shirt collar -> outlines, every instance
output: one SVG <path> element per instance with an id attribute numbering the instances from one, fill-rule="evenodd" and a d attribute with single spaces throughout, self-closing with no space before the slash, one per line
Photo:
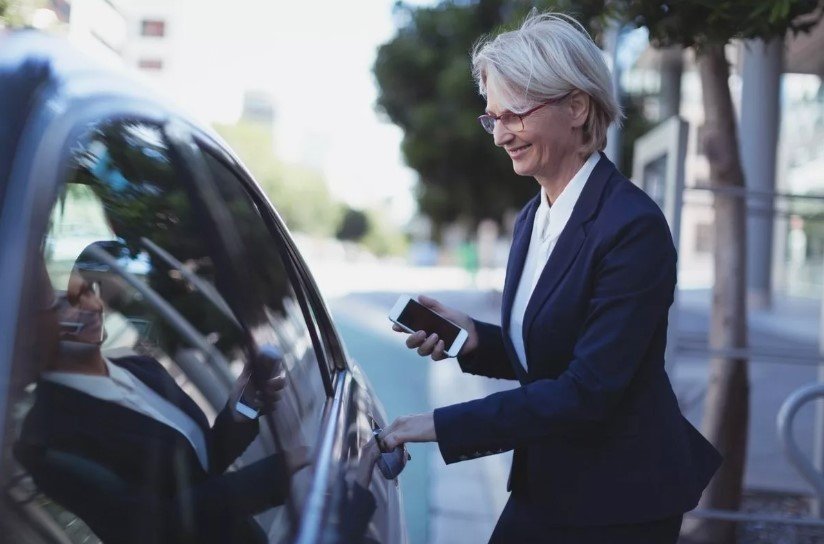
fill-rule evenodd
<path id="1" fill-rule="evenodd" d="M 89 375 L 69 372 L 45 372 L 40 376 L 45 380 L 81 391 L 102 400 L 117 402 L 124 398 L 125 394 L 124 389 L 130 391 L 134 389 L 134 384 L 128 372 L 104 358 L 110 376 Z"/>
<path id="2" fill-rule="evenodd" d="M 599 152 L 593 152 L 566 186 L 550 208 L 547 196 L 543 186 L 541 190 L 540 205 L 537 213 L 542 217 L 551 211 L 549 216 L 548 239 L 551 240 L 558 237 L 571 216 L 574 207 L 583 190 L 588 179 L 600 159 Z"/>

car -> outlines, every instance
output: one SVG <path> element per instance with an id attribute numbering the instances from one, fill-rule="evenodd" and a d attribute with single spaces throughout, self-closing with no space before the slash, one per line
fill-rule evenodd
<path id="1" fill-rule="evenodd" d="M 0 33 L 0 300 L 0 450 L 2 457 L 0 496 L 0 540 L 13 543 L 94 542 L 99 540 L 80 514 L 42 490 L 15 454 L 15 445 L 38 390 L 36 351 L 47 333 L 38 327 L 38 270 L 43 267 L 58 294 L 65 286 L 73 269 L 80 269 L 105 303 L 105 339 L 101 351 L 110 358 L 145 354 L 158 361 L 211 421 L 225 407 L 233 382 L 246 364 L 255 370 L 262 346 L 276 348 L 286 380 L 274 409 L 261 416 L 259 435 L 228 470 L 237 470 L 279 451 L 306 451 L 308 465 L 290 475 L 284 502 L 254 516 L 269 542 L 345 542 L 353 475 L 369 461 L 363 453 L 376 428 L 387 423 L 383 407 L 363 371 L 349 356 L 313 277 L 276 209 L 232 150 L 213 131 L 191 120 L 123 71 L 96 65 L 59 38 L 31 30 Z M 366 527 L 365 541 L 403 544 L 407 540 L 398 481 L 385 479 L 377 470 L 368 489 L 377 505 Z"/>

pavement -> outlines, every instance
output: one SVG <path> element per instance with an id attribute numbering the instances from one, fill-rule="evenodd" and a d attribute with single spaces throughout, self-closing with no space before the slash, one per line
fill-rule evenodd
<path id="1" fill-rule="evenodd" d="M 326 271 L 313 264 L 320 288 L 334 284 L 333 292 L 327 291 L 331 309 L 338 323 L 359 323 L 357 331 L 343 332 L 345 343 L 353 350 L 349 336 L 355 336 L 359 359 L 386 405 L 389 420 L 397 416 L 472 399 L 517 386 L 514 382 L 463 375 L 455 363 L 425 361 L 403 347 L 402 338 L 390 331 L 386 313 L 399 293 L 426 293 L 481 319 L 498 323 L 500 310 L 499 273 L 489 274 L 478 286 L 461 270 L 383 266 L 373 271 L 372 266 L 346 271 Z M 792 391 L 817 379 L 820 302 L 815 300 L 778 297 L 770 310 L 751 311 L 748 320 L 752 354 L 750 368 L 750 426 L 745 485 L 750 490 L 811 494 L 812 489 L 787 461 L 776 432 L 776 415 L 782 403 Z M 506 500 L 505 486 L 511 453 L 446 466 L 435 446 L 425 446 L 417 452 L 412 448 L 414 459 L 427 458 L 427 470 L 407 471 L 400 478 L 407 510 L 411 544 L 466 544 L 486 541 Z M 709 289 L 681 289 L 677 295 L 678 353 L 670 375 L 686 416 L 699 430 L 708 377 L 707 337 L 711 294 Z M 814 409 L 808 406 L 800 410 L 794 427 L 801 449 L 811 456 Z M 404 389 L 409 399 L 400 403 L 394 391 Z M 350 288 L 342 287 L 351 274 Z"/>

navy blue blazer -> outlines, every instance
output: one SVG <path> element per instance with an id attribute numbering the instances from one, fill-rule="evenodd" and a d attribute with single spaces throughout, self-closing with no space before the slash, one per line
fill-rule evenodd
<path id="1" fill-rule="evenodd" d="M 106 543 L 181 543 L 266 542 L 265 534 L 249 516 L 285 501 L 288 479 L 280 456 L 269 457 L 232 472 L 223 472 L 248 446 L 258 433 L 258 421 L 234 422 L 227 407 L 220 413 L 212 428 L 201 410 L 157 361 L 149 357 L 127 357 L 111 361 L 125 369 L 190 416 L 203 430 L 208 449 L 209 471 L 204 470 L 190 442 L 178 431 L 144 415 L 119 405 L 101 400 L 71 388 L 43 380 L 38 383 L 35 402 L 24 421 L 19 439 L 15 445 L 15 455 L 44 493 L 76 514 Z"/>
<path id="2" fill-rule="evenodd" d="M 666 220 L 656 203 L 625 178 L 603 154 L 586 184 L 528 302 L 523 331 L 528 370 L 523 369 L 507 332 L 514 297 L 523 269 L 540 195 L 529 201 L 516 220 L 502 300 L 502 326 L 478 322 L 479 348 L 458 359 L 463 372 L 520 381 L 521 387 L 484 398 L 435 410 L 434 418 L 439 448 L 447 464 L 515 449 L 508 489 L 539 507 L 542 524 L 579 526 L 637 523 L 674 516 L 693 509 L 720 462 L 720 455 L 682 416 L 664 366 L 668 315 L 676 283 L 676 252 Z"/>

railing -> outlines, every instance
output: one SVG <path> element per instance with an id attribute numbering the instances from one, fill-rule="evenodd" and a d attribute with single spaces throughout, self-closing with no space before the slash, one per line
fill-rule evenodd
<path id="1" fill-rule="evenodd" d="M 794 437 L 793 422 L 800 408 L 805 404 L 818 398 L 824 397 L 824 384 L 817 383 L 802 387 L 791 394 L 783 403 L 777 416 L 777 430 L 784 447 L 784 451 L 788 459 L 813 488 L 818 497 L 817 512 L 820 516 L 822 508 L 824 508 L 824 475 L 801 450 Z"/>

